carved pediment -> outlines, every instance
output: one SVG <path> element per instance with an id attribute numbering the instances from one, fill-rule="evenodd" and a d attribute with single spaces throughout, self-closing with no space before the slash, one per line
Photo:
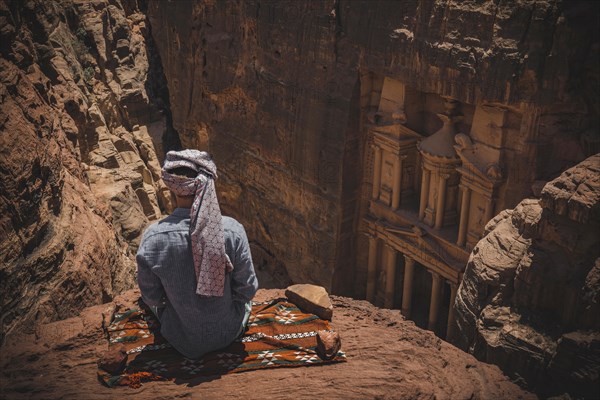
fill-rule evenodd
<path id="1" fill-rule="evenodd" d="M 413 237 L 419 237 L 423 236 L 427 233 L 419 227 L 415 225 L 400 226 L 394 225 L 396 226 L 386 226 L 386 231 L 400 236 Z"/>
<path id="2" fill-rule="evenodd" d="M 499 162 L 500 151 L 487 146 L 472 142 L 470 138 L 465 134 L 460 133 L 455 136 L 456 145 L 454 147 L 462 163 L 462 167 L 458 169 L 465 178 L 478 181 L 486 186 L 494 187 L 504 180 L 502 168 Z"/>

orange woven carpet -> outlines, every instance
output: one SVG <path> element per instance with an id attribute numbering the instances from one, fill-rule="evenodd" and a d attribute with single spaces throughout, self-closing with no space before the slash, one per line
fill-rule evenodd
<path id="1" fill-rule="evenodd" d="M 109 348 L 124 347 L 128 355 L 127 362 L 123 371 L 118 375 L 112 375 L 100 368 L 98 370 L 99 379 L 110 387 L 125 385 L 137 387 L 144 381 L 157 380 L 186 380 L 201 376 L 218 375 L 265 368 L 306 366 L 346 361 L 345 354 L 340 350 L 333 359 L 327 360 L 321 359 L 316 351 L 317 341 L 316 336 L 319 330 L 332 330 L 330 323 L 312 314 L 303 313 L 298 307 L 284 299 L 277 299 L 270 302 L 258 303 L 254 301 L 246 332 L 239 339 L 224 349 L 207 354 L 199 359 L 189 359 L 179 353 L 161 336 L 159 323 L 152 312 L 147 309 L 140 300 L 141 307 L 128 309 L 117 308 L 112 321 L 106 329 L 109 341 Z"/>

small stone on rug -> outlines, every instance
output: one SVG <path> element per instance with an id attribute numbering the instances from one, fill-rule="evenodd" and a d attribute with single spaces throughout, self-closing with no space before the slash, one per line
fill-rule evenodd
<path id="1" fill-rule="evenodd" d="M 317 353 L 321 359 L 326 360 L 330 360 L 336 356 L 341 347 L 341 339 L 339 333 L 325 330 L 317 331 Z"/>
<path id="2" fill-rule="evenodd" d="M 288 287 L 285 292 L 287 298 L 305 312 L 314 314 L 325 320 L 331 320 L 333 312 L 333 306 L 327 292 L 323 287 L 310 284 L 297 284 Z"/>

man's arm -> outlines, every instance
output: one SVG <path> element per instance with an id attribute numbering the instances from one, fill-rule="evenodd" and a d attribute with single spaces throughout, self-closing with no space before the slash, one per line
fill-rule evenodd
<path id="1" fill-rule="evenodd" d="M 146 257 L 147 255 L 147 242 L 143 238 L 137 253 L 136 258 L 138 270 L 137 273 L 137 278 L 143 301 L 145 302 L 158 317 L 160 313 L 159 310 L 164 307 L 165 292 L 159 277 L 153 273 Z"/>
<path id="2" fill-rule="evenodd" d="M 233 300 L 246 303 L 251 300 L 254 296 L 258 288 L 258 283 L 253 264 L 249 245 L 246 233 L 242 225 L 240 223 L 235 244 L 235 252 L 234 269 L 232 273 L 232 284 Z"/>

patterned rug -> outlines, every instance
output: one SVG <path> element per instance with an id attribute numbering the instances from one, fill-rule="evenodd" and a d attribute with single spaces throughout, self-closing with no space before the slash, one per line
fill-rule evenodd
<path id="1" fill-rule="evenodd" d="M 117 375 L 113 375 L 98 367 L 98 378 L 109 387 L 121 385 L 139 387 L 142 382 L 154 380 L 190 380 L 201 376 L 220 375 L 264 368 L 305 366 L 347 361 L 345 355 L 341 350 L 330 360 L 321 359 L 316 352 L 317 340 L 316 335 L 319 330 L 332 330 L 329 322 L 318 318 L 316 315 L 303 313 L 298 307 L 284 299 L 277 299 L 270 302 L 258 303 L 254 301 L 246 332 L 235 342 L 221 350 L 207 354 L 200 359 L 188 359 L 173 349 L 160 334 L 159 322 L 140 300 L 138 308 L 126 309 L 122 306 L 116 309 L 111 323 L 105 328 L 109 341 L 109 350 L 119 348 L 125 350 L 128 356 L 123 372 Z"/>

